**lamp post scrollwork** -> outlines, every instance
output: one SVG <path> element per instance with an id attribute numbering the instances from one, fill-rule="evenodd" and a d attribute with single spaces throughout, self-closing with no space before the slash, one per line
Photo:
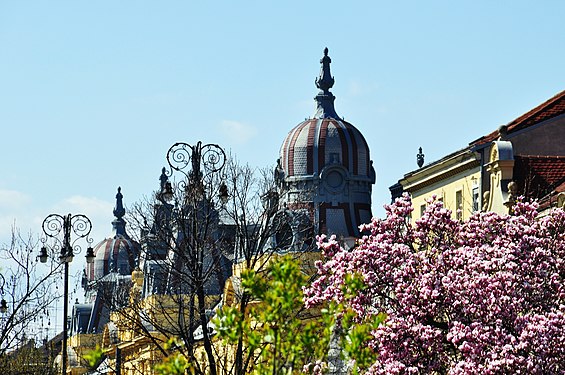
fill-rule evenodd
<path id="1" fill-rule="evenodd" d="M 199 140 L 196 145 L 192 145 L 182 142 L 177 142 L 169 148 L 166 158 L 169 165 L 172 169 L 169 175 L 172 175 L 172 170 L 178 171 L 182 173 L 186 178 L 179 183 L 179 187 L 184 187 L 185 192 L 190 191 L 198 195 L 204 194 L 204 188 L 203 184 L 224 168 L 227 158 L 224 150 L 218 144 L 207 144 L 203 145 Z M 226 201 L 228 197 L 228 190 L 225 184 L 221 183 L 219 187 L 219 191 L 218 195 L 222 202 Z"/>
<path id="2" fill-rule="evenodd" d="M 42 228 L 46 237 L 41 239 L 43 243 L 38 258 L 42 263 L 46 263 L 49 256 L 46 244 L 50 238 L 53 242 L 51 248 L 52 252 L 57 255 L 59 260 L 64 266 L 64 301 L 63 324 L 62 361 L 62 373 L 66 375 L 67 366 L 68 312 L 68 305 L 69 263 L 72 262 L 74 255 L 80 253 L 81 248 L 77 241 L 84 239 L 88 245 L 86 252 L 86 259 L 88 264 L 94 262 L 94 252 L 91 246 L 93 239 L 89 237 L 93 225 L 87 216 L 81 214 L 73 215 L 69 214 L 65 216 L 57 214 L 50 214 L 44 220 L 42 224 Z M 74 240 L 70 237 L 74 234 L 75 236 Z"/>
<path id="3" fill-rule="evenodd" d="M 181 172 L 190 178 L 201 178 L 205 175 L 220 171 L 224 167 L 226 160 L 226 156 L 224 150 L 219 146 L 215 144 L 209 144 L 203 145 L 200 140 L 195 146 L 182 142 L 178 142 L 169 148 L 167 155 L 167 160 L 169 164 L 173 169 Z M 186 168 L 190 165 L 190 169 Z"/>

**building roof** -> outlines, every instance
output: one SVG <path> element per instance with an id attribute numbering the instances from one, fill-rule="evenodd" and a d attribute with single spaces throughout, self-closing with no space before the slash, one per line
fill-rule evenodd
<path id="1" fill-rule="evenodd" d="M 393 201 L 402 194 L 403 190 L 408 192 L 420 189 L 424 186 L 428 186 L 450 176 L 455 175 L 465 170 L 480 167 L 480 161 L 468 146 L 464 148 L 451 153 L 440 159 L 424 165 L 417 169 L 404 174 L 403 178 L 398 181 L 402 187 L 401 191 L 398 186 L 394 185 L 388 188 L 396 190 L 392 197 Z"/>
<path id="2" fill-rule="evenodd" d="M 539 199 L 541 209 L 549 207 L 557 194 L 565 191 L 565 156 L 525 156 L 515 155 L 514 179 L 519 182 L 522 194 L 527 198 Z"/>
<path id="3" fill-rule="evenodd" d="M 121 193 L 121 187 L 118 187 L 118 191 L 116 195 L 116 205 L 113 211 L 115 218 L 112 222 L 113 230 L 112 236 L 103 240 L 94 247 L 94 251 L 95 257 L 94 262 L 86 265 L 86 276 L 88 281 L 95 281 L 100 279 L 112 271 L 116 271 L 123 275 L 130 275 L 134 268 L 136 260 L 140 252 L 140 245 L 135 241 L 130 238 L 125 229 L 126 223 L 123 218 L 125 211 L 123 204 L 123 196 Z"/>
<path id="4" fill-rule="evenodd" d="M 512 133 L 561 115 L 565 113 L 565 90 L 513 120 L 504 126 L 506 133 Z M 500 128 L 487 135 L 482 137 L 472 142 L 471 145 L 475 145 L 489 143 L 499 138 L 501 134 L 501 130 Z"/>
<path id="5" fill-rule="evenodd" d="M 335 97 L 330 91 L 335 81 L 331 75 L 330 68 L 331 59 L 328 55 L 328 48 L 324 48 L 324 55 L 320 61 L 321 69 L 319 77 L 315 80 L 316 86 L 320 91 L 315 98 L 316 104 L 316 111 L 313 118 L 307 119 L 296 126 L 289 132 L 280 149 L 280 167 L 284 172 L 285 177 L 305 177 L 318 176 L 326 166 L 333 164 L 341 164 L 353 176 L 371 178 L 372 169 L 368 144 L 360 131 L 351 124 L 345 121 L 337 115 L 334 105 Z"/>
<path id="6" fill-rule="evenodd" d="M 565 178 L 565 156 L 525 156 L 515 155 L 515 161 L 514 174 L 516 178 L 523 181 L 527 180 L 531 180 L 535 178 L 544 183 L 549 188 L 553 188 L 562 183 Z"/>

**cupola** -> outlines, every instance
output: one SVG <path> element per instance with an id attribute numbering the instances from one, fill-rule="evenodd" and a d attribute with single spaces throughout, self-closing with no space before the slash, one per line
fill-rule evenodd
<path id="1" fill-rule="evenodd" d="M 112 222 L 113 231 L 111 236 L 98 243 L 94 248 L 95 259 L 93 263 L 87 265 L 86 274 L 88 281 L 96 281 L 113 272 L 123 275 L 130 275 L 134 269 L 136 260 L 140 252 L 140 245 L 135 241 L 130 238 L 126 231 L 126 223 L 123 218 L 125 214 L 125 209 L 123 205 L 123 196 L 121 192 L 121 187 L 118 187 L 118 191 L 116 195 L 116 204 L 113 213 L 115 218 Z"/>
<path id="2" fill-rule="evenodd" d="M 354 126 L 338 115 L 334 107 L 335 97 L 330 90 L 336 82 L 330 71 L 331 60 L 325 47 L 321 61 L 321 71 L 315 82 L 319 92 L 315 97 L 316 109 L 313 117 L 298 124 L 288 133 L 281 146 L 275 176 L 279 187 L 280 203 L 292 209 L 309 207 L 316 232 L 321 233 L 334 234 L 344 237 L 359 236 L 358 226 L 369 221 L 371 217 L 371 191 L 376 179 L 367 142 L 361 132 Z"/>

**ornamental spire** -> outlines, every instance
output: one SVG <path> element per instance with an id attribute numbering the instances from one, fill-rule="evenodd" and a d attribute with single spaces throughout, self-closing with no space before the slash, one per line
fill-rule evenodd
<path id="1" fill-rule="evenodd" d="M 317 118 L 329 118 L 340 119 L 340 118 L 335 111 L 334 104 L 335 96 L 328 90 L 333 87 L 335 80 L 331 75 L 330 68 L 331 59 L 328 55 L 328 50 L 327 46 L 324 50 L 324 55 L 320 61 L 321 65 L 321 69 L 319 77 L 315 81 L 316 87 L 320 89 L 320 91 L 316 97 L 317 107 L 314 117 Z"/>
<path id="2" fill-rule="evenodd" d="M 118 187 L 116 198 L 116 204 L 113 213 L 116 219 L 112 223 L 114 231 L 114 235 L 121 235 L 126 236 L 125 225 L 125 220 L 122 218 L 125 214 L 125 209 L 123 205 L 123 196 L 121 193 L 121 187 Z"/>
<path id="3" fill-rule="evenodd" d="M 329 89 L 333 87 L 335 81 L 330 72 L 330 67 L 331 59 L 328 55 L 328 49 L 327 47 L 323 50 L 324 55 L 320 62 L 322 64 L 321 68 L 320 75 L 315 82 L 317 87 L 325 94 L 329 94 Z"/>
<path id="4" fill-rule="evenodd" d="M 113 211 L 114 216 L 119 219 L 123 218 L 125 214 L 125 210 L 123 206 L 123 196 L 121 193 L 121 187 L 118 187 L 118 191 L 116 195 L 116 205 Z"/>

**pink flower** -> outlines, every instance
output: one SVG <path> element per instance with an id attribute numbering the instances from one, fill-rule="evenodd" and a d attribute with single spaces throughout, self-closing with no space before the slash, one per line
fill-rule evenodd
<path id="1" fill-rule="evenodd" d="M 425 214 L 412 226 L 408 217 L 413 210 L 409 196 L 404 197 L 385 207 L 386 219 L 374 219 L 360 228 L 370 234 L 359 239 L 357 248 L 345 251 L 334 238 L 318 237 L 318 243 L 325 261 L 317 263 L 318 277 L 305 292 L 307 307 L 331 301 L 343 303 L 355 312 L 359 323 L 382 310 L 388 314 L 388 320 L 375 331 L 369 345 L 379 356 L 367 374 L 407 374 L 414 373 L 487 374 L 526 373 L 530 374 L 565 373 L 565 213 L 558 209 L 541 219 L 537 219 L 536 203 L 517 202 L 514 216 L 480 212 L 463 222 L 451 219 L 451 213 L 435 197 L 429 201 Z M 359 274 L 365 285 L 353 294 L 344 292 L 348 275 Z"/>

